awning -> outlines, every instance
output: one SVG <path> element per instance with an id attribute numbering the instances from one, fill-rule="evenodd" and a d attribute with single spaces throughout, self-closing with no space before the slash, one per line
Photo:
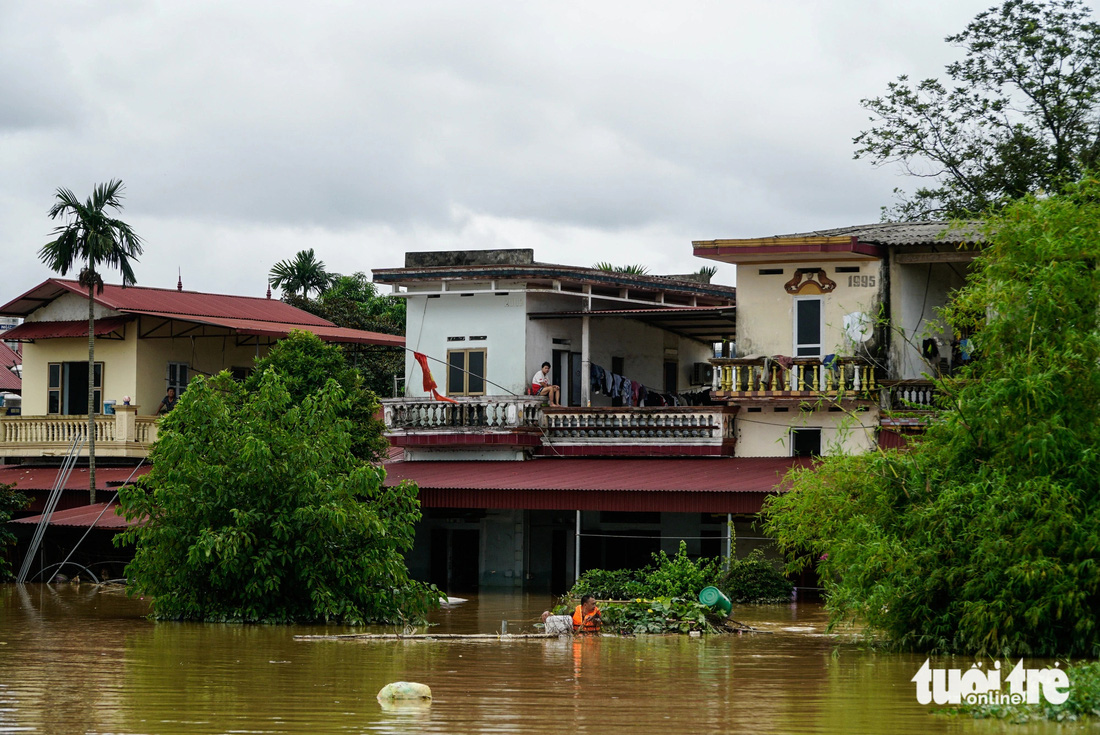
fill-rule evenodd
<path id="1" fill-rule="evenodd" d="M 385 465 L 388 487 L 407 479 L 417 484 L 422 507 L 511 509 L 758 513 L 766 496 L 783 491 L 783 478 L 791 468 L 812 466 L 810 458 L 766 457 L 762 458 L 578 459 L 545 458 L 511 462 L 473 461 L 444 461 L 390 462 Z"/>
<path id="2" fill-rule="evenodd" d="M 25 322 L 3 333 L 3 339 L 11 341 L 25 341 L 37 339 L 77 337 L 88 337 L 88 320 L 76 320 L 74 321 L 43 321 Z M 134 318 L 127 316 L 121 317 L 106 317 L 95 320 L 95 336 L 103 336 L 112 333 L 120 329 Z"/>
<path id="3" fill-rule="evenodd" d="M 141 525 L 142 519 L 128 522 L 121 516 L 117 514 L 118 506 L 116 502 L 100 503 L 62 510 L 55 511 L 50 518 L 49 526 L 88 528 L 92 527 L 110 530 L 118 530 L 127 528 L 134 525 Z M 13 524 L 37 525 L 41 521 L 42 515 L 36 515 L 8 521 Z"/>
<path id="4" fill-rule="evenodd" d="M 665 308 L 548 312 L 540 312 L 529 314 L 529 319 L 574 319 L 585 316 L 597 318 L 627 318 L 645 323 L 679 335 L 709 343 L 722 341 L 726 339 L 732 340 L 736 339 L 736 310 L 734 306 L 721 306 L 717 307 L 673 307 Z"/>

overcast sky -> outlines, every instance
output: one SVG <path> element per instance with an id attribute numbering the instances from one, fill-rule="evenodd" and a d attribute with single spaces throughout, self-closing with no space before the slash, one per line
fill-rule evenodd
<path id="1" fill-rule="evenodd" d="M 537 260 L 585 266 L 601 261 L 647 264 L 654 273 L 689 272 L 709 263 L 692 257 L 692 239 L 756 237 L 877 221 L 895 186 L 912 186 L 896 169 L 852 160 L 852 137 L 868 124 L 859 99 L 881 95 L 896 75 L 937 76 L 958 51 L 943 43 L 992 0 L 712 2 L 317 2 L 311 3 L 0 0 L 0 237 L 4 250 L 3 301 L 52 275 L 36 257 L 55 225 L 46 215 L 58 186 L 85 198 L 94 184 L 118 177 L 126 183 L 125 218 L 145 240 L 145 253 L 136 268 L 139 285 L 174 287 L 178 268 L 188 289 L 262 296 L 270 266 L 309 246 L 336 273 L 402 266 L 404 251 L 534 247 Z M 733 283 L 733 267 L 723 266 L 716 280 Z"/>

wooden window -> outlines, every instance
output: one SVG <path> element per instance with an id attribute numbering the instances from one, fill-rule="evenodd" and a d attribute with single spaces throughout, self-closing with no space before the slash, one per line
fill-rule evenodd
<path id="1" fill-rule="evenodd" d="M 88 411 L 88 362 L 48 363 L 47 400 L 47 414 L 86 415 Z M 102 396 L 104 363 L 97 361 L 94 365 L 93 400 L 93 412 L 102 413 Z"/>
<path id="2" fill-rule="evenodd" d="M 487 362 L 487 349 L 470 349 L 468 350 L 449 350 L 447 354 L 447 394 L 453 396 L 461 396 L 484 395 L 486 391 L 485 371 Z"/>

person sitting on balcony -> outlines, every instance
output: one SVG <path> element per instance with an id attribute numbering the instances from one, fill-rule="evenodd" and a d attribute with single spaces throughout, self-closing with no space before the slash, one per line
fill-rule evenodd
<path id="1" fill-rule="evenodd" d="M 157 415 L 166 414 L 174 408 L 178 402 L 175 387 L 168 388 L 166 396 L 162 400 L 157 411 Z"/>
<path id="2" fill-rule="evenodd" d="M 552 385 L 548 377 L 551 366 L 549 362 L 544 362 L 541 367 L 533 376 L 531 389 L 533 395 L 546 395 L 549 399 L 549 405 L 553 407 L 561 405 L 560 400 L 560 387 L 556 385 Z"/>

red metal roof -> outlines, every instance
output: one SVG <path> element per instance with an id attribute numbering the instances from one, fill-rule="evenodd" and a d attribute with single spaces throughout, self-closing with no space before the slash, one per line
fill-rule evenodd
<path id="1" fill-rule="evenodd" d="M 388 474 L 386 485 L 395 485 L 405 478 L 414 481 L 421 487 L 442 488 L 569 490 L 603 490 L 649 492 L 773 492 L 783 474 L 793 466 L 808 466 L 813 463 L 806 458 L 764 457 L 760 458 L 563 459 L 543 458 L 525 461 L 445 461 L 391 462 L 385 465 Z"/>
<path id="2" fill-rule="evenodd" d="M 110 309 L 127 314 L 138 314 L 225 327 L 244 334 L 283 337 L 295 328 L 309 331 L 326 341 L 404 347 L 404 337 L 361 330 L 337 327 L 333 323 L 276 299 L 215 294 L 134 286 L 125 288 L 117 285 L 105 285 L 103 293 L 94 295 L 94 302 Z M 66 293 L 74 293 L 86 298 L 88 291 L 73 280 L 51 278 L 1 307 L 0 314 L 24 316 Z M 36 327 L 30 327 L 25 323 L 7 332 L 6 339 L 23 339 L 88 335 L 86 326 L 77 334 L 49 334 L 45 322 L 38 322 Z M 101 335 L 100 325 L 118 317 L 96 319 L 96 333 Z M 77 324 L 66 322 L 53 322 L 52 324 Z"/>
<path id="3" fill-rule="evenodd" d="M 25 322 L 3 333 L 3 339 L 21 340 L 72 337 L 87 337 L 88 331 L 88 320 L 77 320 L 73 321 L 41 321 Z M 95 320 L 95 336 L 100 336 L 111 333 L 134 319 L 127 316 L 99 318 Z"/>
<path id="4" fill-rule="evenodd" d="M 50 490 L 54 487 L 59 469 L 55 467 L 40 467 L 16 465 L 0 467 L 0 483 L 14 485 L 16 489 L 24 492 Z M 108 483 L 119 483 L 127 481 L 133 472 L 134 479 L 146 474 L 151 470 L 151 466 L 147 464 L 136 469 L 132 467 L 121 468 L 115 467 L 96 467 L 96 490 L 108 488 Z M 73 469 L 65 485 L 65 490 L 88 490 L 88 467 L 79 467 Z"/>
<path id="5" fill-rule="evenodd" d="M 21 392 L 21 378 L 8 368 L 0 367 L 0 391 L 13 392 Z"/>
<path id="6" fill-rule="evenodd" d="M 86 528 L 91 527 L 107 529 L 123 529 L 133 525 L 137 525 L 143 521 L 136 519 L 132 522 L 128 522 L 122 517 L 117 514 L 118 506 L 114 501 L 107 503 L 98 503 L 54 512 L 51 516 L 49 525 L 54 526 L 79 527 Z M 40 522 L 42 515 L 10 520 L 9 523 L 36 525 Z"/>
<path id="7" fill-rule="evenodd" d="M 420 487 L 419 496 L 423 507 L 583 510 L 638 510 L 674 512 L 708 512 L 757 513 L 766 494 L 779 492 L 782 478 L 790 468 L 812 466 L 809 458 L 767 458 L 587 459 L 547 458 L 513 462 L 444 461 L 388 462 L 386 485 L 394 485 L 408 478 Z"/>
<path id="8" fill-rule="evenodd" d="M 20 353 L 14 350 L 5 343 L 0 340 L 0 367 L 9 368 L 22 363 L 22 359 Z M 0 339 L 3 339 L 5 332 L 0 331 Z"/>

